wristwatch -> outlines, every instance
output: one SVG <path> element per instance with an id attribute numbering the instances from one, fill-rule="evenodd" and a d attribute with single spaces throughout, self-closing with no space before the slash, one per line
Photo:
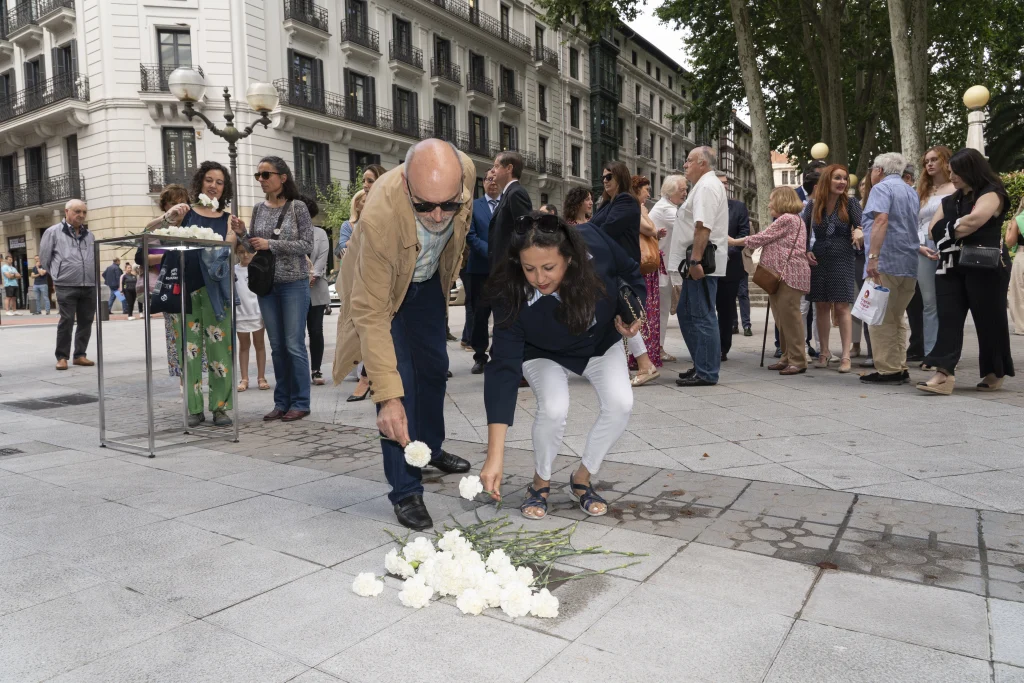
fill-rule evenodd
<path id="1" fill-rule="evenodd" d="M 691 266 L 696 266 L 701 265 L 701 261 L 696 260 L 692 259 L 688 259 L 688 264 Z"/>
<path id="2" fill-rule="evenodd" d="M 880 257 L 876 254 L 874 255 L 868 255 L 867 259 L 868 258 L 870 260 L 876 260 Z"/>

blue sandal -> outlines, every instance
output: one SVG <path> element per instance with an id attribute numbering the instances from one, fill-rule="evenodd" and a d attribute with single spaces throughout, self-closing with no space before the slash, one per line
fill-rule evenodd
<path id="1" fill-rule="evenodd" d="M 520 508 L 522 515 L 529 519 L 542 519 L 547 513 L 548 500 L 543 498 L 541 494 L 550 494 L 550 487 L 543 487 L 536 490 L 530 485 L 527 489 L 527 496 Z M 538 517 L 533 517 L 526 515 L 525 510 L 528 508 L 540 508 L 544 513 Z"/>
<path id="2" fill-rule="evenodd" d="M 578 498 L 580 509 L 590 516 L 603 516 L 607 513 L 609 506 L 606 500 L 596 493 L 591 485 L 580 484 L 573 482 L 571 474 L 570 477 L 571 496 Z M 596 503 L 600 503 L 605 505 L 605 510 L 597 513 L 591 512 L 590 509 Z M 578 488 L 584 492 L 578 495 L 575 493 Z"/>

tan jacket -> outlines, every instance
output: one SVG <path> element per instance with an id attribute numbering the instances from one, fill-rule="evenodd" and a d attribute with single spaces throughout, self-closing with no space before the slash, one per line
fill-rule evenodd
<path id="1" fill-rule="evenodd" d="M 375 402 L 404 397 L 404 388 L 399 373 L 390 327 L 411 283 L 420 246 L 412 207 L 406 193 L 402 176 L 403 164 L 380 176 L 374 184 L 342 261 L 338 289 L 344 292 L 338 323 L 333 378 L 338 385 L 362 359 L 372 387 L 370 397 Z M 472 216 L 473 189 L 476 178 L 475 163 L 465 154 L 459 152 L 464 172 L 463 205 L 453 218 L 454 232 L 441 255 L 439 270 L 447 304 L 447 293 L 457 276 L 457 266 L 463 251 Z"/>

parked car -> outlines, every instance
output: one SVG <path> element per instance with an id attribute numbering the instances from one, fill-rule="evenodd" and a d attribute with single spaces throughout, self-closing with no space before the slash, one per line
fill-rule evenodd
<path id="1" fill-rule="evenodd" d="M 340 298 L 336 289 L 336 281 L 338 276 L 338 272 L 334 272 L 328 276 L 330 303 L 330 308 L 335 308 L 340 307 Z"/>

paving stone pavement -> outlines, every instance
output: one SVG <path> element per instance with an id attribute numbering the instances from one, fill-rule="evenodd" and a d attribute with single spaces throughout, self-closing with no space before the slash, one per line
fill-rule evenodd
<path id="1" fill-rule="evenodd" d="M 462 680 L 533 681 L 1024 681 L 1024 499 L 1023 398 L 1011 378 L 1005 391 L 984 396 L 968 390 L 947 398 L 917 396 L 910 387 L 878 389 L 826 370 L 784 380 L 757 367 L 759 338 L 738 338 L 717 388 L 677 390 L 667 368 L 661 384 L 637 390 L 630 428 L 602 469 L 597 487 L 612 505 L 606 517 L 583 516 L 559 485 L 547 521 L 522 523 L 533 529 L 579 523 L 576 544 L 645 553 L 640 564 L 558 587 L 560 618 L 510 620 L 500 612 L 467 618 L 445 600 L 418 612 L 401 607 L 392 578 L 379 599 L 360 599 L 349 590 L 354 573 L 382 568 L 396 525 L 386 494 L 371 404 L 343 402 L 353 384 L 315 389 L 311 419 L 291 424 L 265 424 L 258 418 L 272 406 L 269 391 L 240 394 L 241 439 L 184 444 L 152 459 L 98 447 L 95 369 L 52 372 L 52 326 L 5 330 L 0 422 L 0 681 L 300 681 Z M 114 322 L 106 335 L 107 427 L 115 435 L 141 433 L 146 422 L 140 323 Z M 479 466 L 484 459 L 482 380 L 469 374 L 470 357 L 452 343 L 446 448 Z M 496 514 L 492 505 L 460 499 L 456 477 L 425 471 L 426 499 L 439 527 Z M 520 395 L 503 488 L 513 508 L 533 473 L 530 433 L 533 398 L 527 390 Z M 566 442 L 553 470 L 556 484 L 566 481 L 598 406 L 589 386 L 574 381 Z M 165 375 L 158 348 L 155 421 L 163 444 L 182 442 L 177 385 Z M 560 567 L 570 573 L 616 567 L 622 560 L 582 556 Z M 669 351 L 685 357 L 677 330 L 669 335 Z M 461 309 L 453 309 L 453 329 L 460 329 Z M 968 356 L 961 375 L 977 372 Z"/>

